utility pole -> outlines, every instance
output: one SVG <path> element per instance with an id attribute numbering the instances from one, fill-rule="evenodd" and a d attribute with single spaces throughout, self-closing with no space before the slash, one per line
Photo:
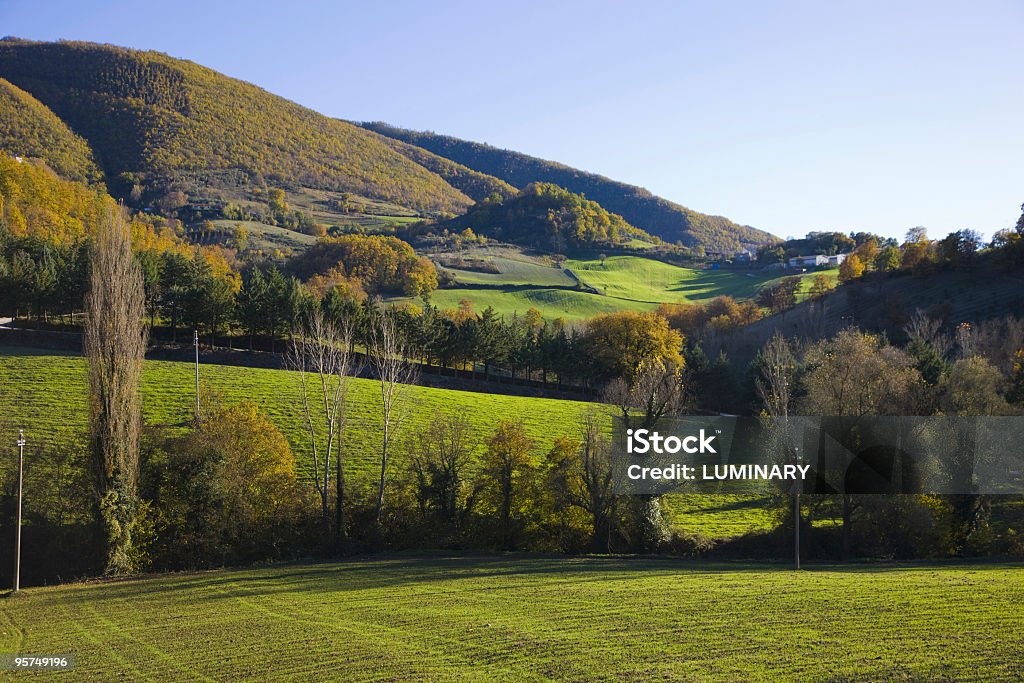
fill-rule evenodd
<path id="1" fill-rule="evenodd" d="M 800 494 L 798 491 L 795 495 L 794 515 L 795 529 L 795 569 L 800 571 L 800 523 L 801 519 L 800 512 Z"/>
<path id="2" fill-rule="evenodd" d="M 800 571 L 800 525 L 801 521 L 800 506 L 800 482 L 796 482 L 794 488 L 795 488 L 794 505 L 794 519 L 795 541 L 795 569 Z M 795 448 L 795 458 L 798 465 L 800 460 L 799 452 L 799 448 Z"/>
<path id="3" fill-rule="evenodd" d="M 23 429 L 20 429 L 17 444 L 19 449 L 18 472 L 18 493 L 15 550 L 15 555 L 13 579 L 13 592 L 17 594 L 20 590 L 20 559 L 22 515 L 23 481 L 23 473 L 24 447 L 26 443 Z"/>
<path id="4" fill-rule="evenodd" d="M 194 337 L 195 359 L 195 418 L 198 423 L 200 417 L 200 405 L 199 382 L 199 345 L 198 330 L 194 330 Z"/>

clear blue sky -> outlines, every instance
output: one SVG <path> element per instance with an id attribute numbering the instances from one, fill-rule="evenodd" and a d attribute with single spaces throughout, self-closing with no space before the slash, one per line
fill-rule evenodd
<path id="1" fill-rule="evenodd" d="M 964 226 L 987 233 L 1014 224 L 1024 201 L 1024 2 L 673 2 L 653 3 L 533 1 L 514 2 L 193 2 L 0 0 L 0 33 L 35 39 L 81 39 L 163 51 L 241 78 L 328 115 L 357 120 L 382 120 L 405 127 L 432 130 L 526 152 L 633 183 L 702 212 L 719 213 L 786 237 L 820 229 L 863 229 L 900 237 L 909 226 L 925 225 L 934 237 Z"/>

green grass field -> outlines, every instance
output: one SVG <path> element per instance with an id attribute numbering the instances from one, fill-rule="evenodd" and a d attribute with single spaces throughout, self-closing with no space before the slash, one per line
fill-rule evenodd
<path id="1" fill-rule="evenodd" d="M 596 294 L 576 288 L 576 282 L 562 270 L 524 256 L 518 257 L 509 254 L 494 255 L 473 252 L 471 256 L 489 259 L 501 273 L 482 273 L 452 268 L 445 269 L 456 278 L 456 286 L 437 290 L 432 295 L 432 303 L 442 308 L 456 308 L 462 300 L 470 300 L 476 312 L 491 307 L 501 314 L 523 313 L 533 306 L 549 318 L 561 317 L 571 321 L 581 321 L 599 314 L 624 310 L 641 311 L 654 310 L 660 303 L 686 303 L 707 301 L 717 296 L 728 295 L 740 300 L 755 298 L 760 290 L 793 273 L 774 271 L 714 270 L 685 268 L 638 256 L 611 256 L 603 262 L 597 259 L 569 259 L 564 265 L 583 282 L 601 293 Z M 823 273 L 834 286 L 837 279 L 838 269 L 799 274 L 803 282 L 797 299 L 806 298 L 815 274 Z"/>
<path id="2" fill-rule="evenodd" d="M 23 427 L 30 444 L 46 443 L 59 447 L 80 443 L 86 426 L 86 381 L 84 360 L 77 356 L 0 346 L 0 434 L 14 434 Z M 496 416 L 522 420 L 530 437 L 535 440 L 534 457 L 541 458 L 559 435 L 577 436 L 579 416 L 596 405 L 573 401 L 522 397 L 410 386 L 410 414 L 405 426 L 406 434 L 428 423 L 435 415 L 463 411 L 473 426 L 479 453 L 484 438 L 495 428 Z M 202 364 L 202 383 L 227 406 L 249 398 L 259 404 L 288 438 L 296 454 L 301 474 L 309 472 L 311 457 L 298 404 L 294 376 L 286 371 Z M 774 522 L 764 506 L 747 497 L 704 495 L 666 498 L 666 508 L 673 525 L 712 537 L 727 537 L 770 528 Z M 379 384 L 369 380 L 352 380 L 344 442 L 347 463 L 346 478 L 356 490 L 369 491 L 377 475 L 380 426 L 378 421 Z M 145 422 L 151 425 L 171 425 L 172 430 L 182 430 L 194 411 L 194 366 L 185 362 L 147 361 L 142 384 Z M 395 468 L 403 468 L 408 459 L 400 449 L 393 458 Z M 0 457 L 0 474 L 8 472 L 14 461 Z"/>
<path id="3" fill-rule="evenodd" d="M 29 589 L 21 596 L 0 601 L 0 652 L 75 655 L 75 669 L 58 677 L 63 681 L 516 681 L 869 681 L 946 680 L 1013 681 L 1024 678 L 1024 568 L 1019 565 L 822 566 L 799 572 L 763 565 L 714 565 L 639 558 L 559 558 L 539 556 L 427 557 L 398 555 L 318 565 L 284 565 L 245 571 L 219 571 Z"/>
<path id="4" fill-rule="evenodd" d="M 69 444 L 80 438 L 86 423 L 86 378 L 84 361 L 79 357 L 0 347 L 0 431 L 9 432 L 23 426 L 30 441 Z M 481 442 L 495 426 L 495 415 L 522 420 L 530 437 L 535 440 L 538 457 L 547 451 L 557 436 L 576 433 L 578 416 L 591 404 L 571 401 L 521 397 L 414 386 L 409 387 L 409 418 L 404 426 L 409 432 L 425 425 L 435 414 L 464 412 L 475 429 L 475 435 Z M 259 404 L 284 432 L 295 450 L 300 468 L 312 466 L 294 375 L 286 371 L 214 365 L 201 365 L 201 382 L 227 406 L 249 398 Z M 379 446 L 379 382 L 353 378 L 348 401 L 348 419 L 344 438 L 349 470 L 345 475 L 350 481 L 369 486 L 375 474 Z M 194 409 L 194 366 L 185 362 L 147 361 L 142 384 L 145 423 L 176 426 L 189 420 Z"/>

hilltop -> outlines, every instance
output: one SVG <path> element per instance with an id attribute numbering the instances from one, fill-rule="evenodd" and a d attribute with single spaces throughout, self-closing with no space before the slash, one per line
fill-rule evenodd
<path id="1" fill-rule="evenodd" d="M 256 87 L 194 63 L 158 53 L 79 42 L 46 43 L 9 39 L 0 41 L 0 74 L 44 104 L 89 143 L 115 194 L 126 196 L 133 192 L 152 202 L 181 185 L 235 189 L 266 184 L 293 185 L 347 192 L 394 203 L 424 212 L 462 212 L 473 201 L 435 174 L 392 149 L 377 136 L 349 123 L 332 119 Z"/>
<path id="2" fill-rule="evenodd" d="M 648 190 L 550 161 L 484 144 L 428 132 L 417 132 L 396 127 L 380 122 L 365 122 L 358 125 L 389 137 L 414 145 L 483 173 L 499 178 L 518 188 L 537 182 L 552 183 L 597 202 L 609 211 L 620 215 L 628 222 L 669 242 L 681 241 L 686 247 L 702 246 L 706 250 L 726 253 L 775 241 L 771 234 L 751 227 L 739 225 L 724 217 L 702 214 L 652 194 Z"/>
<path id="3" fill-rule="evenodd" d="M 82 42 L 40 42 L 7 38 L 0 41 L 0 116 L 0 148 L 9 154 L 41 158 L 62 176 L 76 181 L 105 182 L 112 195 L 134 206 L 193 221 L 212 218 L 264 221 L 259 216 L 273 190 L 279 189 L 316 224 L 346 230 L 381 216 L 446 219 L 463 214 L 473 206 L 490 200 L 509 200 L 533 183 L 549 183 L 581 196 L 628 224 L 664 240 L 700 250 L 725 253 L 774 242 L 772 235 L 719 216 L 705 215 L 653 195 L 644 189 L 528 155 L 429 133 L 417 133 L 377 123 L 357 124 L 325 116 L 252 85 L 195 63 L 155 52 Z M 312 223 L 299 230 L 313 234 Z M 391 228 L 401 221 L 387 220 Z"/>

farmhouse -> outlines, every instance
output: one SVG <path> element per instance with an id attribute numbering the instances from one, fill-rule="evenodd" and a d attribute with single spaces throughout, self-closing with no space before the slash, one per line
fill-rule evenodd
<path id="1" fill-rule="evenodd" d="M 788 267 L 792 268 L 807 267 L 838 266 L 842 264 L 847 255 L 843 254 L 828 255 L 818 254 L 817 255 L 799 256 L 791 257 L 788 261 Z"/>

